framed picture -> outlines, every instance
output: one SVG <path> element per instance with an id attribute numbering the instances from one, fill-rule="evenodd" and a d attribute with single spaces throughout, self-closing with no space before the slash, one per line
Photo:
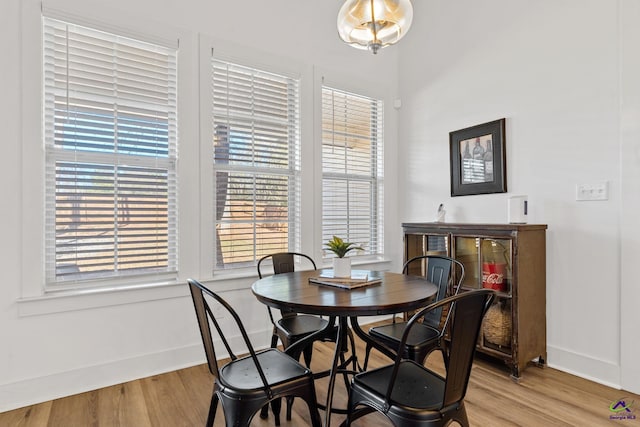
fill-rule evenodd
<path id="1" fill-rule="evenodd" d="M 506 176 L 505 129 L 505 118 L 451 132 L 450 135 L 451 196 L 458 196 L 497 193 L 503 193 L 507 191 Z"/>

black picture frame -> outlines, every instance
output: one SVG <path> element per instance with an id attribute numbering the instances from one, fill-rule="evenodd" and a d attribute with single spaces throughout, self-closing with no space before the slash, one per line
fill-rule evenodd
<path id="1" fill-rule="evenodd" d="M 505 131 L 505 118 L 455 131 L 450 132 L 450 161 L 451 183 L 451 196 L 459 196 L 498 193 L 507 192 L 506 170 Z"/>

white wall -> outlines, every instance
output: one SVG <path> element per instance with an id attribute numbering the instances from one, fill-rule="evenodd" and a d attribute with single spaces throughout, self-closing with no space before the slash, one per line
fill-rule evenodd
<path id="1" fill-rule="evenodd" d="M 622 229 L 625 233 L 636 227 L 638 200 L 637 122 L 625 150 L 621 151 L 620 104 L 622 98 L 621 81 L 619 2 L 604 0 L 544 0 L 533 2 L 525 0 L 452 1 L 415 1 L 414 26 L 400 46 L 400 92 L 403 105 L 399 119 L 400 164 L 405 163 L 400 219 L 404 221 L 431 220 L 439 203 L 445 203 L 448 221 L 507 222 L 507 197 L 518 194 L 529 195 L 530 223 L 547 223 L 547 327 L 548 365 L 614 386 L 621 385 L 621 339 L 627 344 L 635 334 L 630 323 L 623 338 L 620 333 L 621 265 L 621 205 L 630 210 Z M 505 117 L 508 193 L 451 198 L 449 181 L 448 132 Z M 603 182 L 609 183 L 609 201 L 576 202 L 575 184 Z M 633 13 L 623 21 L 629 27 L 625 37 L 626 56 L 637 55 L 638 33 L 629 29 L 637 23 L 638 9 L 629 7 Z M 628 285 L 628 311 L 637 304 L 637 281 Z M 637 74 L 629 73 L 628 81 L 635 90 L 633 117 L 637 121 Z M 636 266 L 628 265 L 624 280 L 636 280 L 630 270 Z M 637 343 L 634 358 L 628 357 L 625 363 L 638 365 Z M 625 247 L 637 246 L 637 230 Z M 627 379 L 626 387 L 637 392 L 640 386 Z M 622 175 L 627 191 L 621 185 L 621 153 L 625 169 Z M 628 59 L 637 67 L 638 59 Z"/>
<path id="2" fill-rule="evenodd" d="M 80 295 L 42 295 L 42 179 L 39 90 L 40 86 L 39 33 L 40 5 L 39 0 L 3 0 L 0 4 L 0 34 L 5 42 L 2 48 L 0 115 L 2 130 L 3 165 L 0 169 L 0 225 L 3 241 L 0 250 L 2 279 L 0 294 L 0 412 L 25 405 L 203 362 L 204 357 L 186 284 L 186 277 L 212 278 L 206 266 L 211 249 L 203 237 L 211 227 L 198 212 L 212 203 L 199 199 L 199 149 L 209 143 L 204 135 L 198 140 L 200 90 L 198 86 L 198 56 L 200 40 L 214 40 L 227 48 L 237 46 L 239 58 L 247 52 L 259 52 L 255 60 L 293 62 L 303 69 L 303 151 L 308 169 L 302 172 L 313 181 L 315 148 L 313 115 L 315 102 L 313 86 L 320 70 L 335 81 L 356 87 L 368 86 L 386 92 L 385 97 L 395 98 L 397 48 L 390 48 L 376 56 L 349 47 L 340 42 L 334 26 L 340 3 L 318 0 L 299 2 L 282 0 L 233 2 L 216 0 L 185 0 L 160 3 L 148 0 L 44 0 L 44 9 L 139 33 L 156 32 L 180 37 L 179 111 L 181 170 L 181 203 L 189 208 L 180 211 L 180 280 L 174 285 L 117 291 L 90 292 Z M 213 278 L 208 283 L 238 308 L 257 346 L 268 345 L 270 333 L 266 308 L 257 302 L 248 288 L 255 279 L 253 271 L 249 276 L 226 280 Z M 395 138 L 387 138 L 387 184 L 395 188 Z M 389 190 L 386 217 L 391 225 L 397 224 L 395 192 Z M 313 215 L 320 205 L 313 201 L 304 207 L 307 224 L 313 224 Z M 388 123 L 390 135 L 395 136 L 395 111 L 389 107 Z M 321 243 L 306 239 L 302 249 L 320 252 Z M 401 255 L 391 244 L 388 256 L 397 264 Z M 314 229 L 304 229 L 305 236 L 314 235 Z"/>

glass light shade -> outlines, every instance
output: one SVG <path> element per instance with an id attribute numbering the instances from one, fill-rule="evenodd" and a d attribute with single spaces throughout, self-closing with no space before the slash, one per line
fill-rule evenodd
<path id="1" fill-rule="evenodd" d="M 338 15 L 337 22 L 338 32 L 342 40 L 356 48 L 370 50 L 375 54 L 379 49 L 398 42 L 407 32 L 412 22 L 413 10 L 410 0 L 347 0 L 341 8 Z"/>

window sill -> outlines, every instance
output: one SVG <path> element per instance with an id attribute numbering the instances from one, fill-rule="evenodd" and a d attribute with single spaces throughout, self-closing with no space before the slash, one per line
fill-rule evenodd
<path id="1" fill-rule="evenodd" d="M 114 288 L 108 288 L 54 292 L 50 292 L 40 296 L 19 298 L 17 302 L 18 306 L 18 315 L 21 317 L 43 315 L 71 311 L 135 303 L 166 299 L 183 297 L 188 295 L 188 291 L 184 283 L 174 282 L 165 283 L 153 283 Z"/>
<path id="2" fill-rule="evenodd" d="M 189 293 L 185 280 L 157 283 L 148 283 L 121 287 L 52 292 L 39 296 L 21 298 L 17 300 L 19 317 L 35 316 L 73 311 L 161 300 L 168 299 L 188 297 Z M 244 284 L 246 280 L 240 283 L 226 280 L 208 280 L 202 282 L 211 286 L 219 292 L 251 286 L 251 281 L 248 285 Z"/>
<path id="3" fill-rule="evenodd" d="M 377 271 L 387 271 L 391 266 L 391 260 L 381 257 L 375 256 L 370 257 L 352 257 L 352 267 L 355 267 L 359 269 Z M 324 259 L 320 262 L 323 264 L 317 268 L 332 268 L 332 259 Z"/>
<path id="4" fill-rule="evenodd" d="M 188 297 L 189 293 L 185 279 L 158 283 L 148 283 L 117 287 L 51 292 L 38 296 L 17 299 L 18 315 L 22 317 L 34 316 L 121 305 L 168 299 Z M 210 286 L 218 292 L 233 290 L 249 289 L 252 283 L 258 279 L 254 269 L 241 270 L 217 272 L 213 277 L 201 280 L 203 284 Z M 391 261 L 384 259 L 359 259 L 353 263 L 357 268 L 376 270 L 385 270 L 389 268 Z M 331 268 L 331 266 L 319 265 L 318 268 Z"/>

